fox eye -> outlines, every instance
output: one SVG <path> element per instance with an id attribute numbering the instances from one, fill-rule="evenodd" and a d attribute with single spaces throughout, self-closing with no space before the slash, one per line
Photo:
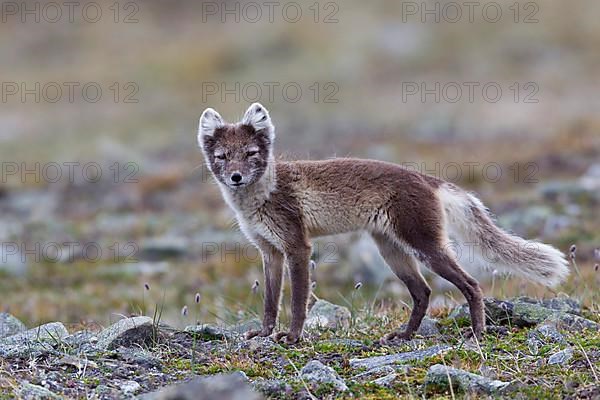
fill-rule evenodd
<path id="1" fill-rule="evenodd" d="M 250 157 L 255 155 L 258 154 L 258 151 L 254 150 L 252 151 L 248 151 L 246 154 L 247 157 Z"/>
<path id="2" fill-rule="evenodd" d="M 215 155 L 216 158 L 220 160 L 224 160 L 226 159 L 226 155 L 224 154 L 219 154 Z"/>

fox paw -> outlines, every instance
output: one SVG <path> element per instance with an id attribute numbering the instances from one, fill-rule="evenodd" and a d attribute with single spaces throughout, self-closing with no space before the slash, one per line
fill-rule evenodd
<path id="1" fill-rule="evenodd" d="M 412 333 L 406 332 L 404 332 L 394 331 L 383 336 L 380 340 L 380 344 L 385 345 L 389 345 L 396 341 L 400 341 L 409 340 L 412 338 Z"/>
<path id="2" fill-rule="evenodd" d="M 251 330 L 247 332 L 246 331 L 245 337 L 247 340 L 258 336 L 259 337 L 267 337 L 271 335 L 273 330 L 274 329 L 261 328 L 263 329 L 255 330 Z"/>
<path id="3" fill-rule="evenodd" d="M 275 342 L 281 342 L 285 344 L 289 345 L 297 343 L 300 339 L 300 334 L 289 332 L 279 332 L 274 335 L 273 338 Z"/>

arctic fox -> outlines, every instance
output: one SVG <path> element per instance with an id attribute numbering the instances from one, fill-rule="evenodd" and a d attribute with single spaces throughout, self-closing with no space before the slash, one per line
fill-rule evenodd
<path id="1" fill-rule="evenodd" d="M 380 340 L 385 343 L 395 338 L 409 339 L 418 328 L 428 307 L 431 290 L 420 272 L 419 265 L 423 264 L 456 286 L 466 298 L 470 308 L 473 335 L 480 338 L 485 328 L 483 295 L 478 282 L 460 267 L 451 243 L 468 243 L 476 250 L 480 267 L 509 271 L 547 286 L 555 286 L 565 279 L 569 272 L 564 254 L 549 245 L 526 240 L 503 231 L 494 224 L 485 207 L 475 196 L 450 183 L 390 163 L 372 160 L 341 158 L 318 161 L 276 161 L 273 154 L 275 130 L 267 109 L 259 103 L 253 103 L 238 124 L 226 123 L 214 109 L 208 108 L 202 113 L 199 123 L 198 140 L 208 167 L 214 176 L 228 205 L 232 208 L 244 234 L 261 251 L 265 278 L 264 319 L 262 329 L 249 332 L 247 337 L 272 335 L 276 323 L 281 295 L 283 264 L 288 267 L 292 285 L 292 319 L 289 331 L 275 334 L 275 340 L 293 344 L 301 338 L 310 290 L 309 265 L 311 254 L 311 237 L 361 230 L 371 234 L 387 264 L 409 289 L 413 302 L 413 308 L 405 330 L 391 332 Z"/>

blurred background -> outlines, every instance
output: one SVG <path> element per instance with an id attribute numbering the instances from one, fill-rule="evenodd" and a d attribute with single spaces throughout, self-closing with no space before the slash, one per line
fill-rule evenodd
<path id="1" fill-rule="evenodd" d="M 591 0 L 572 2 L 412 2 L 352 0 L 305 2 L 96 1 L 92 2 L 3 2 L 0 29 L 0 74 L 3 94 L 0 109 L 0 307 L 31 325 L 57 320 L 76 325 L 107 324 L 125 315 L 163 311 L 163 320 L 175 325 L 187 324 L 179 310 L 202 294 L 196 318 L 206 321 L 228 321 L 261 312 L 262 270 L 258 254 L 239 233 L 205 167 L 196 143 L 197 121 L 204 107 L 215 107 L 229 121 L 237 121 L 251 102 L 260 101 L 270 110 L 277 131 L 277 153 L 286 159 L 312 159 L 339 156 L 375 158 L 399 163 L 454 182 L 477 193 L 498 218 L 499 225 L 518 234 L 552 243 L 565 252 L 576 243 L 579 273 L 561 289 L 576 294 L 581 280 L 598 279 L 593 250 L 600 246 L 600 74 L 599 2 Z M 401 283 L 388 272 L 368 236 L 354 234 L 315 241 L 317 295 L 337 303 L 354 301 L 355 283 L 362 282 L 359 299 L 383 305 L 410 301 Z M 552 294 L 529 283 L 489 274 L 485 295 Z M 463 301 L 461 296 L 432 276 L 436 307 Z"/>

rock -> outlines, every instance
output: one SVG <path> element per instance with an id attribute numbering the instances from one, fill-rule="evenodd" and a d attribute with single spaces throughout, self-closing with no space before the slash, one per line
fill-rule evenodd
<path id="1" fill-rule="evenodd" d="M 20 398 L 24 400 L 48 400 L 61 399 L 62 397 L 41 386 L 32 384 L 27 382 L 23 382 L 25 383 L 21 383 L 17 393 Z"/>
<path id="2" fill-rule="evenodd" d="M 116 350 L 120 358 L 130 363 L 147 368 L 153 368 L 158 370 L 162 370 L 162 364 L 159 358 L 153 353 L 142 348 L 136 347 L 120 347 Z"/>
<path id="3" fill-rule="evenodd" d="M 116 399 L 122 397 L 122 393 L 117 389 L 103 384 L 96 386 L 95 392 L 96 396 L 95 397 L 99 399 Z"/>
<path id="4" fill-rule="evenodd" d="M 305 324 L 306 328 L 321 328 L 334 329 L 347 328 L 350 326 L 351 316 L 350 310 L 348 308 L 330 303 L 324 300 L 318 299 L 309 312 Z"/>
<path id="5" fill-rule="evenodd" d="M 84 354 L 88 356 L 95 356 L 102 350 L 97 347 L 98 337 L 96 333 L 89 331 L 83 330 L 74 333 L 64 338 L 63 343 L 67 345 L 70 349 L 80 354 Z"/>
<path id="6" fill-rule="evenodd" d="M 547 308 L 554 310 L 573 314 L 580 315 L 582 310 L 582 306 L 580 302 L 567 296 L 563 294 L 554 298 L 546 299 L 541 300 L 527 297 L 519 297 L 513 300 L 528 303 L 541 305 Z"/>
<path id="7" fill-rule="evenodd" d="M 128 318 L 122 319 L 99 333 L 97 347 L 103 350 L 112 350 L 122 346 L 127 347 L 136 344 L 145 344 L 150 343 L 156 334 L 156 330 L 152 318 L 144 316 Z"/>
<path id="8" fill-rule="evenodd" d="M 563 314 L 556 314 L 552 315 L 544 322 L 554 324 L 558 327 L 556 328 L 569 332 L 580 332 L 584 330 L 599 331 L 600 329 L 600 324 L 585 318 L 571 314 L 565 313 Z"/>
<path id="9" fill-rule="evenodd" d="M 315 387 L 316 388 L 324 384 L 331 385 L 337 391 L 343 392 L 348 391 L 348 388 L 344 381 L 333 368 L 326 366 L 319 361 L 315 360 L 312 360 L 303 367 L 301 371 L 301 377 L 306 383 Z"/>
<path id="10" fill-rule="evenodd" d="M 261 337 L 257 336 L 251 339 L 242 341 L 235 347 L 236 351 L 244 350 L 253 353 L 264 351 L 270 351 L 274 348 L 279 346 L 271 338 L 267 337 Z"/>
<path id="11" fill-rule="evenodd" d="M 266 395 L 275 398 L 280 398 L 282 395 L 289 396 L 291 395 L 293 390 L 292 386 L 283 380 L 277 379 L 265 379 L 259 378 L 252 383 L 254 389 Z"/>
<path id="12" fill-rule="evenodd" d="M 252 390 L 251 386 L 247 382 L 247 378 L 243 373 L 237 372 L 230 374 L 222 374 L 205 377 L 199 377 L 185 383 L 165 387 L 158 391 L 139 396 L 139 399 L 146 400 L 194 400 L 198 399 L 209 400 L 258 400 L 263 398 L 260 394 Z"/>
<path id="13" fill-rule="evenodd" d="M 62 323 L 57 322 L 53 322 L 10 336 L 0 339 L 0 356 L 8 358 L 12 357 L 35 356 L 53 351 L 53 346 L 61 342 L 68 334 L 68 332 Z"/>
<path id="14" fill-rule="evenodd" d="M 11 336 L 26 330 L 26 326 L 19 320 L 13 316 L 7 313 L 0 313 L 0 338 Z"/>
<path id="15" fill-rule="evenodd" d="M 443 353 L 451 349 L 453 347 L 446 345 L 437 345 L 429 348 L 407 352 L 373 357 L 350 359 L 350 366 L 355 369 L 362 368 L 371 369 L 383 366 L 397 364 L 404 364 L 413 361 L 420 361 Z"/>
<path id="16" fill-rule="evenodd" d="M 93 361 L 85 359 L 70 355 L 66 355 L 55 362 L 56 365 L 61 366 L 70 366 L 75 368 L 79 372 L 85 370 L 94 368 L 98 368 L 98 365 Z"/>
<path id="17" fill-rule="evenodd" d="M 551 317 L 555 317 L 559 318 L 565 315 L 578 316 L 569 313 L 572 311 L 577 311 L 578 309 L 574 300 L 568 301 L 564 299 L 559 300 L 555 299 L 539 301 L 528 298 L 522 297 L 505 301 L 489 298 L 484 299 L 485 308 L 487 323 L 493 325 L 510 325 L 520 327 L 530 327 L 540 323 Z M 469 309 L 467 304 L 463 304 L 453 310 L 449 316 L 452 319 L 466 319 L 470 321 Z"/>
<path id="18" fill-rule="evenodd" d="M 137 382 L 132 380 L 128 380 L 126 381 L 118 382 L 117 385 L 122 393 L 127 396 L 132 396 L 139 392 L 142 389 L 141 385 Z"/>
<path id="19" fill-rule="evenodd" d="M 565 337 L 558 330 L 555 324 L 543 324 L 530 331 L 529 330 L 527 342 L 532 354 L 537 354 L 538 348 L 546 344 L 555 343 L 566 343 Z"/>
<path id="20" fill-rule="evenodd" d="M 385 387 L 390 387 L 396 379 L 398 375 L 399 374 L 393 373 L 390 374 L 374 380 L 370 383 Z"/>
<path id="21" fill-rule="evenodd" d="M 370 381 L 375 380 L 388 375 L 395 373 L 396 369 L 392 366 L 386 365 L 387 366 L 377 367 L 361 373 L 353 377 L 353 380 L 361 382 Z"/>
<path id="22" fill-rule="evenodd" d="M 563 365 L 569 362 L 573 356 L 573 349 L 569 347 L 556 353 L 551 355 L 548 359 L 548 364 L 551 365 Z"/>
<path id="23" fill-rule="evenodd" d="M 141 242 L 140 249 L 139 258 L 143 260 L 152 261 L 160 261 L 165 259 L 182 257 L 186 255 L 189 247 L 187 239 L 182 237 L 166 236 L 162 237 L 148 238 Z"/>
<path id="24" fill-rule="evenodd" d="M 80 348 L 84 346 L 89 344 L 93 344 L 98 342 L 98 338 L 96 333 L 89 331 L 81 330 L 83 331 L 78 331 L 64 338 L 64 343 L 74 348 Z"/>
<path id="25" fill-rule="evenodd" d="M 199 325 L 195 325 L 187 326 L 184 330 L 187 334 L 198 336 L 204 340 L 232 340 L 239 336 L 236 332 L 217 326 L 210 324 L 203 324 Z"/>
<path id="26" fill-rule="evenodd" d="M 449 390 L 451 382 L 454 391 L 479 393 L 488 395 L 501 393 L 508 388 L 509 383 L 491 379 L 475 374 L 466 371 L 445 366 L 437 363 L 429 368 L 424 383 L 424 388 L 426 393 L 436 393 L 445 392 Z"/>
<path id="27" fill-rule="evenodd" d="M 359 340 L 348 339 L 340 338 L 334 338 L 330 339 L 327 339 L 320 342 L 321 345 L 326 345 L 330 344 L 331 345 L 342 346 L 351 349 L 363 349 L 367 350 L 369 348 L 364 343 Z"/>
<path id="28" fill-rule="evenodd" d="M 436 336 L 440 334 L 438 327 L 438 320 L 425 316 L 422 321 L 416 333 L 424 337 L 429 337 Z M 400 328 L 402 330 L 406 329 L 406 324 L 402 324 Z"/>

